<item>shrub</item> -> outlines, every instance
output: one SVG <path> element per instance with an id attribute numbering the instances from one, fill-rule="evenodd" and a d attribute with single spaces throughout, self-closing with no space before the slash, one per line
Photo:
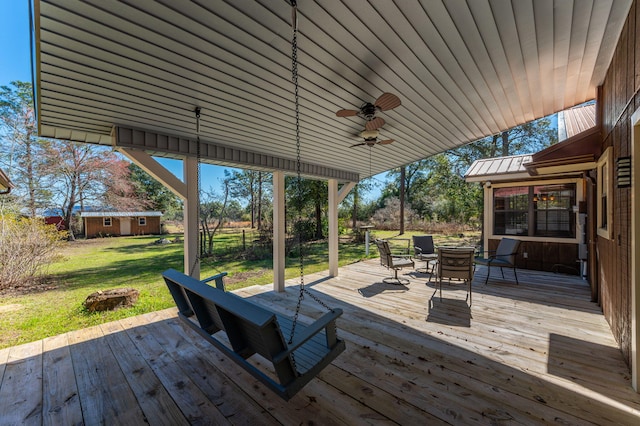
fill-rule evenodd
<path id="1" fill-rule="evenodd" d="M 3 214 L 0 218 L 0 290 L 13 287 L 26 286 L 33 282 L 36 275 L 47 265 L 53 262 L 56 256 L 56 250 L 61 244 L 61 240 L 65 237 L 65 233 L 57 231 L 55 225 L 47 225 L 40 219 L 34 219 L 18 217 L 13 215 Z"/>

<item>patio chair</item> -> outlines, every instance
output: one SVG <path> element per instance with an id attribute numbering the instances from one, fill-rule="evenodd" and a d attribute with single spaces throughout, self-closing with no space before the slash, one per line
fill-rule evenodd
<path id="1" fill-rule="evenodd" d="M 424 261 L 426 262 L 425 267 L 425 273 L 433 274 L 435 265 L 434 264 L 438 257 L 439 256 L 435 253 L 435 249 L 433 241 L 433 237 L 430 235 L 426 235 L 422 236 L 413 236 L 414 255 L 414 259 Z M 431 264 L 431 271 L 429 271 L 429 267 Z"/>
<path id="2" fill-rule="evenodd" d="M 490 250 L 488 258 L 476 258 L 474 262 L 475 264 L 479 264 L 487 266 L 487 276 L 485 282 L 485 286 L 488 282 L 489 276 L 490 276 L 491 266 L 499 266 L 504 280 L 504 275 L 503 268 L 513 268 L 516 284 L 519 284 L 516 269 L 516 256 L 518 252 L 521 241 L 510 238 L 502 238 L 495 252 L 491 251 Z"/>
<path id="3" fill-rule="evenodd" d="M 442 299 L 442 282 L 443 278 L 452 279 L 456 279 L 464 281 L 467 285 L 467 297 L 470 307 L 472 302 L 472 291 L 471 287 L 474 271 L 474 258 L 475 248 L 438 248 L 438 262 L 437 267 L 438 277 L 437 281 L 440 294 L 440 299 Z"/>
<path id="4" fill-rule="evenodd" d="M 398 278 L 398 270 L 408 266 L 412 268 L 415 266 L 414 262 L 409 255 L 396 255 L 392 254 L 388 243 L 386 240 L 377 239 L 375 240 L 380 256 L 380 261 L 381 265 L 394 271 L 394 276 L 382 279 L 385 283 L 401 285 L 410 283 L 408 279 L 402 279 Z"/>

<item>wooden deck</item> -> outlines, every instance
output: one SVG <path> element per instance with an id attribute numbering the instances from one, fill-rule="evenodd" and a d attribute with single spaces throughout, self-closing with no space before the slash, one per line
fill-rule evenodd
<path id="1" fill-rule="evenodd" d="M 289 402 L 283 402 L 177 320 L 174 308 L 73 332 L 0 351 L 0 424 L 116 425 L 242 424 L 350 424 L 581 424 L 640 424 L 640 396 L 630 388 L 630 373 L 598 307 L 590 302 L 587 284 L 576 277 L 520 271 L 520 285 L 498 279 L 498 272 L 486 287 L 483 268 L 478 270 L 473 287 L 473 306 L 467 307 L 464 285 L 443 285 L 443 299 L 431 298 L 434 288 L 423 274 L 409 272 L 410 286 L 383 285 L 381 279 L 389 274 L 375 260 L 342 267 L 339 278 L 327 279 L 325 273 L 306 276 L 307 286 L 331 306 L 341 307 L 345 312 L 339 321 L 339 335 L 347 341 L 347 350 Z M 297 300 L 297 288 L 289 287 L 285 293 L 273 293 L 270 285 L 243 289 L 237 293 L 279 311 L 290 313 Z M 301 321 L 319 316 L 323 309 L 308 297 L 303 302 Z"/>

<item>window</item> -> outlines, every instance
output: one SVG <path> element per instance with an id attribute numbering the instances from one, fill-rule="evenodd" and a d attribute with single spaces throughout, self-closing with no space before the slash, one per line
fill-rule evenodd
<path id="1" fill-rule="evenodd" d="M 499 188 L 494 190 L 494 234 L 499 235 L 528 235 L 529 201 L 529 187 L 525 186 L 515 187 Z"/>
<path id="2" fill-rule="evenodd" d="M 576 195 L 575 184 L 564 184 L 562 185 L 534 186 L 533 188 L 534 194 L 533 198 L 535 218 L 535 227 L 533 235 L 538 236 L 566 238 L 575 238 L 575 214 L 572 207 L 576 204 Z"/>
<path id="3" fill-rule="evenodd" d="M 610 146 L 604 153 L 599 160 L 597 166 L 597 231 L 598 235 L 608 239 L 611 239 L 612 217 L 612 193 L 613 189 L 612 168 L 612 150 Z"/>
<path id="4" fill-rule="evenodd" d="M 502 235 L 566 238 L 576 238 L 576 216 L 572 207 L 576 205 L 576 183 L 566 183 L 564 184 L 534 185 L 512 187 L 496 188 L 493 193 L 494 217 L 494 235 Z"/>
<path id="5" fill-rule="evenodd" d="M 112 218 L 110 217 L 104 217 L 103 220 L 103 226 L 106 227 L 111 227 L 112 225 Z"/>
<path id="6" fill-rule="evenodd" d="M 138 225 L 141 226 L 146 226 L 146 217 L 138 217 Z"/>

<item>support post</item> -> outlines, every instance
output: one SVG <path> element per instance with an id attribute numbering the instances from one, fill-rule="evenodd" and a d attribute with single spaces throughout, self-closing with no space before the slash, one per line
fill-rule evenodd
<path id="1" fill-rule="evenodd" d="M 365 253 L 368 258 L 369 255 L 369 251 L 370 239 L 369 228 L 367 228 L 365 232 Z"/>
<path id="2" fill-rule="evenodd" d="M 632 387 L 636 392 L 640 392 L 640 241 L 640 164 L 638 160 L 640 152 L 640 107 L 632 115 L 631 121 L 632 137 L 631 144 L 631 155 L 634 160 L 632 165 L 631 204 L 631 321 L 631 353 Z"/>
<path id="3" fill-rule="evenodd" d="M 338 209 L 338 183 L 336 179 L 329 179 L 328 184 L 328 223 L 329 227 L 328 234 L 329 266 L 329 277 L 338 277 Z"/>
<path id="4" fill-rule="evenodd" d="M 483 207 L 484 217 L 483 232 L 484 236 L 483 247 L 484 253 L 482 253 L 482 257 L 487 257 L 489 248 L 489 235 L 492 235 L 493 231 L 493 223 L 492 218 L 493 218 L 492 195 L 493 195 L 490 182 L 488 182 L 483 185 L 484 197 L 484 209 Z"/>
<path id="5" fill-rule="evenodd" d="M 285 184 L 284 173 L 276 170 L 273 174 L 273 269 L 274 291 L 282 293 L 285 289 Z"/>
<path id="6" fill-rule="evenodd" d="M 184 202 L 184 266 L 185 274 L 190 275 L 194 278 L 200 279 L 200 265 L 198 259 L 199 210 L 198 183 L 198 160 L 194 157 L 186 157 L 183 162 L 183 174 L 187 189 L 187 196 Z"/>

